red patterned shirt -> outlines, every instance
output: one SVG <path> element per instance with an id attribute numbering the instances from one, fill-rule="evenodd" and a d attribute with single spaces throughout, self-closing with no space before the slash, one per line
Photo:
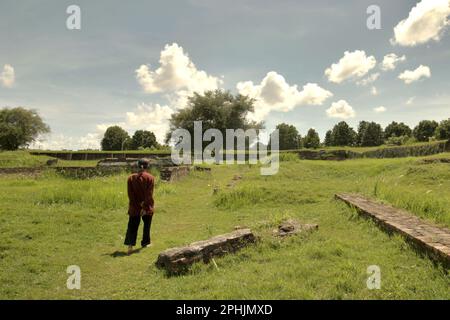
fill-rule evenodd
<path id="1" fill-rule="evenodd" d="M 154 209 L 154 201 L 153 197 L 154 185 L 154 177 L 146 171 L 142 171 L 144 172 L 135 173 L 129 176 L 127 184 L 128 188 L 129 207 L 128 214 L 131 216 L 140 216 L 142 209 L 144 212 L 142 213 L 153 215 Z"/>

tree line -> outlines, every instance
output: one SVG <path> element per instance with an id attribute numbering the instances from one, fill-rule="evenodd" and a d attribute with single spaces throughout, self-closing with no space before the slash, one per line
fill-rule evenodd
<path id="1" fill-rule="evenodd" d="M 153 132 L 146 130 L 138 130 L 130 137 L 127 131 L 119 126 L 115 125 L 107 128 L 101 141 L 101 146 L 102 150 L 114 151 L 123 150 L 134 150 L 157 149 L 161 149 L 162 147 L 157 141 L 155 134 Z"/>
<path id="2" fill-rule="evenodd" d="M 421 120 L 418 125 L 412 128 L 402 122 L 392 122 L 384 128 L 379 124 L 375 122 L 361 121 L 356 131 L 348 124 L 344 121 L 339 122 L 331 129 L 326 132 L 323 142 L 322 143 L 315 129 L 311 128 L 303 138 L 295 126 L 284 123 L 279 124 L 276 128 L 279 130 L 280 144 L 280 150 L 284 150 L 304 148 L 317 148 L 323 146 L 329 147 L 336 146 L 347 146 L 364 147 L 379 146 L 384 144 L 389 145 L 402 145 L 415 142 L 426 142 L 432 140 L 443 140 L 450 139 L 450 118 L 439 123 L 433 120 Z"/>

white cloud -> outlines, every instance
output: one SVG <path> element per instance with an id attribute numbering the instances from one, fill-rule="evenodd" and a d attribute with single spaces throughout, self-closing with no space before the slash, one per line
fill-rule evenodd
<path id="1" fill-rule="evenodd" d="M 361 80 L 356 82 L 356 84 L 361 86 L 365 86 L 374 82 L 379 78 L 380 74 L 381 73 L 374 73 Z"/>
<path id="2" fill-rule="evenodd" d="M 162 106 L 158 104 L 152 105 L 140 104 L 134 112 L 126 112 L 126 121 L 124 125 L 126 129 L 134 131 L 140 129 L 152 131 L 155 135 L 160 143 L 164 142 L 165 135 L 169 128 L 169 121 L 168 121 L 173 113 L 173 110 L 167 106 Z"/>
<path id="3" fill-rule="evenodd" d="M 326 110 L 328 117 L 334 118 L 347 119 L 355 117 L 356 114 L 353 108 L 344 100 L 339 100 L 338 102 L 334 102 L 329 109 Z"/>
<path id="4" fill-rule="evenodd" d="M 256 100 L 254 113 L 249 115 L 250 119 L 259 121 L 264 119 L 271 111 L 276 111 L 287 112 L 293 109 L 297 106 L 304 105 L 320 105 L 333 94 L 314 83 L 307 83 L 299 92 L 297 85 L 289 85 L 286 81 L 283 76 L 271 70 L 263 79 L 260 84 L 255 84 L 251 81 L 239 82 L 236 87 L 239 93 L 243 95 L 247 95 Z"/>
<path id="5" fill-rule="evenodd" d="M 52 150 L 71 149 L 71 150 L 90 149 L 100 149 L 100 143 L 105 131 L 109 126 L 118 125 L 127 131 L 131 137 L 135 130 L 148 130 L 153 132 L 160 143 L 164 143 L 166 133 L 169 128 L 169 120 L 173 112 L 173 110 L 167 106 L 162 106 L 158 104 L 150 105 L 142 103 L 133 111 L 126 112 L 124 121 L 113 123 L 104 123 L 96 125 L 95 132 L 89 133 L 84 136 L 78 137 L 73 137 L 62 134 L 52 134 L 43 136 L 35 143 L 30 148 L 36 148 Z"/>
<path id="6" fill-rule="evenodd" d="M 371 94 L 374 96 L 378 95 L 378 91 L 376 87 L 374 86 L 372 86 L 371 90 Z"/>
<path id="7" fill-rule="evenodd" d="M 399 62 L 403 62 L 406 60 L 406 56 L 404 55 L 400 57 L 398 56 L 394 53 L 390 53 L 390 54 L 385 55 L 381 64 L 381 69 L 384 71 L 394 70 Z"/>
<path id="8" fill-rule="evenodd" d="M 419 67 L 412 71 L 411 70 L 407 70 L 402 73 L 397 77 L 402 80 L 407 84 L 417 81 L 424 77 L 429 78 L 431 77 L 431 72 L 429 67 L 428 66 L 420 65 Z"/>
<path id="9" fill-rule="evenodd" d="M 325 74 L 330 82 L 340 83 L 347 79 L 358 78 L 362 77 L 367 74 L 370 70 L 374 68 L 376 64 L 376 59 L 372 56 L 367 57 L 365 51 L 361 50 L 357 50 L 352 52 L 346 51 L 343 56 L 338 63 L 333 64 L 325 70 Z"/>
<path id="10" fill-rule="evenodd" d="M 412 105 L 415 99 L 415 97 L 411 97 L 406 101 L 406 105 Z"/>
<path id="11" fill-rule="evenodd" d="M 56 150 L 64 150 L 62 149 L 72 150 L 94 149 L 95 150 L 100 149 L 100 142 L 106 129 L 106 126 L 98 125 L 95 132 L 86 134 L 85 136 L 77 137 L 73 137 L 62 134 L 50 134 L 39 137 L 38 141 L 37 141 L 29 147 L 33 149 Z"/>
<path id="12" fill-rule="evenodd" d="M 194 92 L 202 93 L 209 90 L 215 90 L 221 85 L 223 81 L 217 77 L 209 75 L 204 71 L 198 70 L 194 64 L 190 59 L 181 46 L 175 43 L 171 45 L 166 45 L 160 54 L 160 67 L 153 71 L 146 65 L 141 65 L 136 71 L 136 77 L 145 92 L 152 93 L 162 92 L 169 94 L 175 94 L 175 98 L 171 97 L 172 100 L 176 102 L 178 107 L 185 107 L 186 97 Z M 185 103 L 182 105 L 178 104 Z"/>
<path id="13" fill-rule="evenodd" d="M 374 112 L 378 113 L 382 113 L 387 111 L 387 110 L 384 106 L 381 106 L 374 108 Z"/>
<path id="14" fill-rule="evenodd" d="M 14 68 L 10 65 L 9 64 L 5 64 L 3 68 L 3 70 L 0 74 L 0 84 L 4 87 L 9 88 L 13 87 L 13 86 L 15 82 L 15 72 Z"/>
<path id="15" fill-rule="evenodd" d="M 394 29 L 394 39 L 390 40 L 394 44 L 398 44 L 404 46 L 413 46 L 425 43 L 431 40 L 439 41 L 445 29 L 450 24 L 447 18 L 450 14 L 450 0 L 423 0 L 410 10 L 408 17 L 397 24 Z"/>

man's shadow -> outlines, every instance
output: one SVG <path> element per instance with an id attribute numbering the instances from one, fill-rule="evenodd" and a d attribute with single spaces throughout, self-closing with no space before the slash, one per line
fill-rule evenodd
<path id="1" fill-rule="evenodd" d="M 108 255 L 114 258 L 121 257 L 131 256 L 131 255 L 135 254 L 140 253 L 140 251 L 144 248 L 136 248 L 138 249 L 134 249 L 129 255 L 127 251 L 120 251 L 118 250 L 112 253 L 107 253 L 103 255 Z"/>

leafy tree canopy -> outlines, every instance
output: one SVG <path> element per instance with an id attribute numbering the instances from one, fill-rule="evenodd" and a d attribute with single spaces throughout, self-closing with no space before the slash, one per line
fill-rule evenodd
<path id="1" fill-rule="evenodd" d="M 331 146 L 333 145 L 332 136 L 332 130 L 328 130 L 326 133 L 324 141 L 324 145 L 327 146 Z"/>
<path id="2" fill-rule="evenodd" d="M 134 134 L 131 139 L 131 148 L 135 150 L 139 149 L 154 148 L 159 148 L 159 145 L 153 132 L 145 130 L 136 130 Z"/>
<path id="3" fill-rule="evenodd" d="M 423 120 L 415 127 L 413 131 L 413 135 L 418 141 L 425 142 L 429 141 L 429 140 L 434 134 L 438 125 L 439 124 L 435 121 L 429 120 Z"/>
<path id="4" fill-rule="evenodd" d="M 359 146 L 378 146 L 382 145 L 384 141 L 384 137 L 383 130 L 380 124 L 374 123 L 376 122 L 371 122 L 361 121 L 358 128 L 358 133 L 357 138 Z"/>
<path id="5" fill-rule="evenodd" d="M 276 127 L 279 131 L 279 150 L 288 150 L 297 149 L 301 148 L 301 137 L 298 132 L 295 126 L 284 123 L 280 123 Z"/>
<path id="6" fill-rule="evenodd" d="M 43 122 L 43 120 L 35 110 L 29 110 L 22 107 L 17 107 L 15 108 L 4 108 L 0 110 L 0 148 L 6 150 L 15 150 L 21 147 L 26 147 L 37 139 L 39 135 L 50 132 L 49 126 Z"/>
<path id="7" fill-rule="evenodd" d="M 436 128 L 435 133 L 436 138 L 440 140 L 449 139 L 450 139 L 450 117 L 449 119 L 441 121 L 438 127 Z"/>
<path id="8" fill-rule="evenodd" d="M 344 121 L 340 122 L 334 126 L 331 135 L 331 139 L 334 147 L 335 146 L 351 146 L 355 145 L 357 138 L 357 133 Z"/>
<path id="9" fill-rule="evenodd" d="M 318 134 L 315 129 L 312 128 L 308 130 L 308 132 L 303 141 L 303 144 L 305 148 L 318 148 L 320 145 L 320 139 Z"/>
<path id="10" fill-rule="evenodd" d="M 228 91 L 216 90 L 214 91 L 208 91 L 203 94 L 194 93 L 188 100 L 188 106 L 173 114 L 170 120 L 170 128 L 166 138 L 166 142 L 170 142 L 172 133 L 177 129 L 185 129 L 189 131 L 192 137 L 194 132 L 194 121 L 202 121 L 202 133 L 211 128 L 220 130 L 225 138 L 226 129 L 241 129 L 245 130 L 253 128 L 256 129 L 262 129 L 264 126 L 262 122 L 248 121 L 247 114 L 254 111 L 254 99 L 239 94 L 234 96 Z"/>
<path id="11" fill-rule="evenodd" d="M 111 126 L 107 128 L 101 143 L 102 150 L 115 151 L 123 150 L 127 148 L 130 144 L 130 138 L 128 133 L 124 129 L 119 126 Z"/>
<path id="12" fill-rule="evenodd" d="M 410 137 L 412 135 L 412 131 L 410 127 L 402 122 L 398 123 L 394 121 L 388 125 L 385 129 L 384 131 L 385 135 L 386 140 L 387 139 L 391 137 L 397 137 L 406 136 Z"/>

